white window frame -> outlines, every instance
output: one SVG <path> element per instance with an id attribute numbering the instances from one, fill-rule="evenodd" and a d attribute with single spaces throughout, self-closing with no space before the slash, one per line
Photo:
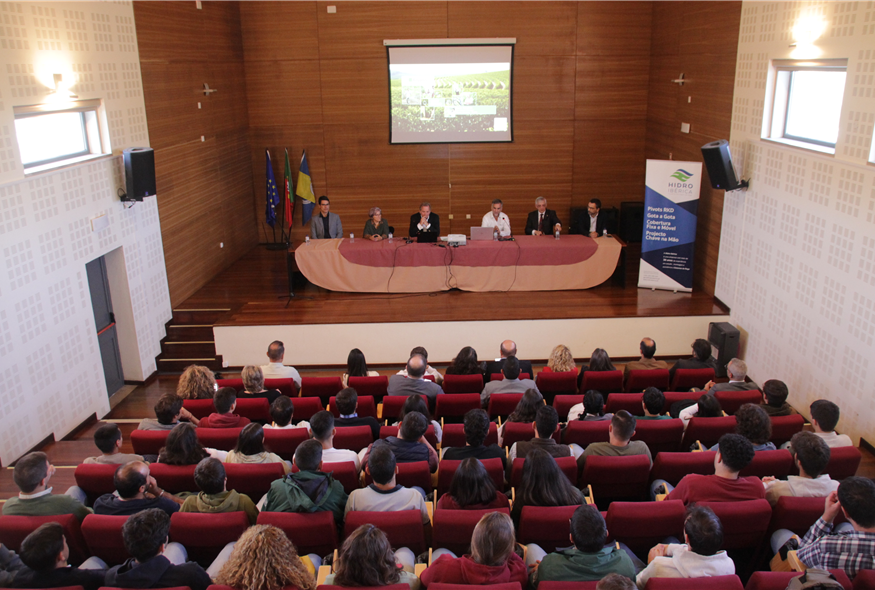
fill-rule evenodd
<path id="1" fill-rule="evenodd" d="M 101 99 L 79 100 L 34 105 L 18 106 L 13 107 L 15 120 L 36 116 L 57 113 L 81 113 L 84 133 L 87 147 L 85 151 L 73 154 L 66 154 L 58 157 L 31 163 L 23 164 L 25 174 L 28 175 L 69 165 L 111 154 L 111 149 L 104 105 Z"/>
<path id="2" fill-rule="evenodd" d="M 795 71 L 818 71 L 847 72 L 847 59 L 789 60 L 772 60 L 769 73 L 768 90 L 761 137 L 764 139 L 828 154 L 835 154 L 835 145 L 822 142 L 815 140 L 785 135 L 786 116 L 790 94 L 791 75 Z"/>

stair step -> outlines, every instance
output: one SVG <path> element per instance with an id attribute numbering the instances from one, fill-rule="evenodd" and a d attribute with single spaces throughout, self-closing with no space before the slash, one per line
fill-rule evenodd
<path id="1" fill-rule="evenodd" d="M 214 341 L 182 341 L 178 342 L 172 341 L 164 341 L 161 343 L 162 353 L 162 358 L 214 358 L 216 354 L 215 345 Z"/>
<path id="2" fill-rule="evenodd" d="M 178 309 L 173 309 L 173 323 L 177 325 L 182 324 L 205 324 L 212 325 L 221 317 L 230 312 L 230 308 L 182 308 Z"/>
<path id="3" fill-rule="evenodd" d="M 213 358 L 201 357 L 194 357 L 181 359 L 165 358 L 160 354 L 157 360 L 157 367 L 159 372 L 170 373 L 182 373 L 189 365 L 199 365 L 204 366 L 214 371 L 218 371 L 222 370 L 222 362 L 221 355 Z"/>
<path id="4" fill-rule="evenodd" d="M 167 326 L 166 331 L 166 339 L 168 342 L 195 341 L 214 341 L 213 328 L 211 324 L 185 325 L 181 325 L 174 323 Z"/>

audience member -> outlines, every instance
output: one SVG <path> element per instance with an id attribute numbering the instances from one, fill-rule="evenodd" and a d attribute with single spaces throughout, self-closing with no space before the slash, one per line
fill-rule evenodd
<path id="1" fill-rule="evenodd" d="M 451 375 L 474 375 L 482 373 L 476 350 L 470 346 L 466 346 L 460 350 L 458 354 L 454 357 L 446 370 L 446 374 Z"/>
<path id="2" fill-rule="evenodd" d="M 217 390 L 213 398 L 213 403 L 216 410 L 217 411 L 200 420 L 199 427 L 210 428 L 240 428 L 250 423 L 250 419 L 235 414 L 237 394 L 236 389 L 229 387 L 223 387 Z"/>
<path id="3" fill-rule="evenodd" d="M 419 590 L 421 581 L 413 572 L 413 565 L 406 566 L 402 569 L 384 533 L 374 525 L 364 524 L 359 527 L 343 542 L 334 565 L 334 572 L 326 577 L 324 584 L 346 587 L 368 587 L 387 586 L 400 583 L 407 583 L 412 590 Z"/>
<path id="4" fill-rule="evenodd" d="M 398 419 L 393 425 L 398 427 L 402 423 L 405 416 L 411 412 L 418 412 L 425 417 L 429 425 L 433 427 L 435 438 L 440 443 L 442 439 L 442 429 L 440 423 L 432 418 L 428 408 L 428 404 L 421 395 L 410 395 L 402 406 L 399 412 Z"/>
<path id="5" fill-rule="evenodd" d="M 563 344 L 555 346 L 551 353 L 547 365 L 541 372 L 566 372 L 577 371 L 576 365 L 572 354 L 569 348 Z"/>
<path id="6" fill-rule="evenodd" d="M 500 357 L 492 361 L 485 361 L 483 369 L 484 375 L 484 382 L 489 382 L 491 379 L 491 375 L 501 373 L 506 358 L 512 356 L 517 358 L 519 362 L 519 372 L 528 374 L 528 378 L 534 378 L 534 372 L 530 361 L 520 360 L 517 355 L 517 346 L 515 342 L 511 340 L 505 340 L 500 345 Z"/>
<path id="7" fill-rule="evenodd" d="M 81 500 L 67 494 L 61 495 L 52 493 L 52 488 L 48 486 L 55 469 L 44 452 L 30 452 L 16 462 L 13 473 L 13 481 L 20 491 L 17 497 L 9 498 L 2 506 L 2 515 L 27 516 L 42 516 L 72 514 L 81 522 L 92 510 L 84 505 Z"/>
<path id="8" fill-rule="evenodd" d="M 180 512 L 219 513 L 245 511 L 251 526 L 256 523 L 259 512 L 252 500 L 246 494 L 240 494 L 234 490 L 227 490 L 227 479 L 225 470 L 221 461 L 213 458 L 204 458 L 196 467 L 194 473 L 194 480 L 200 490 L 198 494 L 188 496 L 179 509 Z"/>
<path id="9" fill-rule="evenodd" d="M 541 581 L 572 581 L 576 582 L 595 581 L 613 573 L 624 576 L 628 580 L 634 579 L 637 572 L 628 554 L 614 544 L 606 545 L 608 534 L 604 518 L 595 506 L 583 504 L 575 510 L 570 521 L 570 538 L 573 546 L 548 554 L 537 544 L 527 544 L 526 563 L 532 568 L 531 583 L 535 589 Z"/>
<path id="10" fill-rule="evenodd" d="M 427 418 L 418 412 L 411 412 L 406 414 L 399 428 L 398 436 L 389 436 L 384 440 L 394 454 L 398 463 L 405 463 L 423 461 L 427 461 L 431 472 L 436 472 L 438 465 L 438 456 L 436 451 L 424 436 L 428 426 Z M 370 445 L 361 461 L 367 465 L 370 452 L 372 452 L 374 445 Z"/>
<path id="11" fill-rule="evenodd" d="M 406 370 L 406 375 L 400 374 L 393 375 L 389 379 L 387 392 L 389 396 L 403 395 L 401 396 L 418 395 L 424 395 L 433 400 L 438 395 L 442 394 L 443 390 L 439 385 L 423 378 L 427 367 L 427 360 L 422 356 L 417 354 L 410 357 L 407 363 Z"/>
<path id="12" fill-rule="evenodd" d="M 770 416 L 787 416 L 793 413 L 792 407 L 786 401 L 789 395 L 789 391 L 786 384 L 779 380 L 773 379 L 765 382 L 763 388 L 763 403 L 760 407 Z"/>
<path id="13" fill-rule="evenodd" d="M 336 406 L 340 417 L 335 419 L 335 425 L 341 427 L 370 426 L 373 440 L 378 440 L 380 436 L 380 423 L 372 416 L 359 416 L 357 412 L 358 404 L 358 396 L 356 390 L 350 387 L 346 387 L 337 394 L 335 400 Z M 419 396 L 411 396 L 408 400 L 413 398 Z"/>
<path id="14" fill-rule="evenodd" d="M 300 421 L 296 424 L 293 424 L 294 412 L 294 405 L 291 399 L 287 396 L 281 395 L 271 404 L 269 412 L 273 423 L 265 426 L 265 428 L 280 429 L 306 428 L 309 432 L 310 426 L 308 421 Z"/>
<path id="15" fill-rule="evenodd" d="M 735 563 L 722 548 L 724 538 L 722 524 L 719 519 L 710 508 L 702 506 L 688 507 L 684 525 L 684 543 L 657 544 L 650 552 L 648 566 L 638 574 L 636 580 L 638 588 L 644 590 L 649 578 L 689 578 L 710 577 L 735 574 Z"/>
<path id="16" fill-rule="evenodd" d="M 611 573 L 599 580 L 596 585 L 595 590 L 636 590 L 637 587 L 634 581 L 626 576 L 615 573 Z"/>
<path id="17" fill-rule="evenodd" d="M 564 457 L 573 455 L 568 445 L 558 443 L 552 437 L 559 429 L 558 416 L 554 407 L 544 405 L 538 408 L 533 426 L 534 437 L 528 441 L 522 441 L 514 443 L 509 450 L 507 467 L 509 472 L 516 457 L 526 458 L 533 448 L 538 448 L 543 450 L 552 457 Z"/>
<path id="18" fill-rule="evenodd" d="M 674 379 L 676 369 L 698 370 L 703 369 L 713 369 L 716 373 L 717 367 L 716 360 L 712 355 L 711 345 L 709 341 L 701 338 L 695 340 L 691 345 L 692 353 L 692 357 L 687 359 L 680 359 L 670 368 L 670 380 Z"/>
<path id="19" fill-rule="evenodd" d="M 13 581 L 21 571 L 26 571 L 26 568 L 17 554 L 0 543 L 0 588 L 12 587 Z"/>
<path id="20" fill-rule="evenodd" d="M 332 511 L 337 525 L 343 522 L 344 507 L 348 497 L 341 484 L 329 474 L 322 471 L 323 455 L 322 443 L 312 439 L 303 442 L 297 447 L 294 457 L 294 463 L 299 470 L 273 482 L 264 500 L 262 512 L 309 512 Z"/>
<path id="21" fill-rule="evenodd" d="M 441 384 L 443 381 L 443 377 L 440 372 L 435 369 L 428 364 L 428 352 L 423 346 L 417 346 L 412 349 L 410 353 L 410 357 L 418 356 L 422 357 L 426 364 L 425 375 L 433 377 L 436 384 Z M 408 371 L 406 365 L 405 368 L 399 371 L 396 375 L 408 376 Z"/>
<path id="22" fill-rule="evenodd" d="M 499 446 L 503 446 L 505 426 L 508 422 L 523 423 L 534 423 L 538 408 L 544 405 L 544 400 L 542 395 L 537 389 L 528 389 L 518 403 L 515 409 L 502 423 L 499 427 L 497 433 Z"/>
<path id="23" fill-rule="evenodd" d="M 301 378 L 297 370 L 293 367 L 284 365 L 284 344 L 280 341 L 273 341 L 269 346 L 267 353 L 269 363 L 261 366 L 262 372 L 265 379 L 293 379 L 298 389 L 301 387 Z"/>
<path id="24" fill-rule="evenodd" d="M 654 387 L 649 387 L 644 390 L 642 401 L 643 415 L 637 418 L 640 420 L 649 420 L 670 419 L 670 417 L 663 414 L 665 410 L 665 397 L 662 391 Z"/>
<path id="25" fill-rule="evenodd" d="M 183 407 L 183 399 L 173 393 L 168 393 L 161 396 L 154 406 L 154 411 L 156 415 L 156 419 L 148 418 L 143 419 L 138 426 L 138 430 L 171 430 L 178 425 L 180 418 L 187 420 L 197 427 L 199 420 L 192 415 L 188 410 Z"/>
<path id="26" fill-rule="evenodd" d="M 585 393 L 582 403 L 576 404 L 570 408 L 568 415 L 568 420 L 601 421 L 609 421 L 612 417 L 612 413 L 605 413 L 604 409 L 605 405 L 603 394 L 596 390 L 590 390 Z"/>
<path id="27" fill-rule="evenodd" d="M 475 526 L 471 539 L 471 554 L 458 557 L 449 550 L 440 548 L 434 551 L 431 564 L 420 576 L 423 588 L 435 583 L 475 585 L 487 585 L 517 582 L 525 589 L 528 581 L 526 564 L 515 552 L 515 535 L 513 523 L 505 513 L 491 512 L 484 515 Z"/>
<path id="28" fill-rule="evenodd" d="M 669 365 L 664 361 L 653 359 L 656 351 L 656 342 L 652 338 L 646 337 L 641 340 L 639 348 L 641 355 L 639 360 L 630 362 L 625 365 L 624 374 L 624 379 L 627 380 L 632 370 L 642 370 L 667 369 Z"/>
<path id="29" fill-rule="evenodd" d="M 164 588 L 187 586 L 192 590 L 205 590 L 212 583 L 210 570 L 205 571 L 201 566 L 194 562 L 187 562 L 187 552 L 181 544 L 174 542 L 168 543 L 168 535 L 170 528 L 170 517 L 160 509 L 154 508 L 142 511 L 129 517 L 122 528 L 122 535 L 125 548 L 132 557 L 122 564 L 108 569 L 105 578 L 105 586 L 124 588 Z"/>
<path id="30" fill-rule="evenodd" d="M 732 358 L 727 365 L 727 375 L 730 380 L 726 383 L 716 383 L 712 380 L 705 384 L 704 390 L 713 393 L 719 391 L 746 391 L 759 389 L 758 385 L 752 381 L 746 382 L 747 366 L 745 362 L 737 358 Z"/>
<path id="31" fill-rule="evenodd" d="M 20 558 L 26 567 L 20 569 L 11 586 L 19 588 L 57 588 L 81 586 L 86 590 L 96 590 L 104 585 L 106 565 L 103 561 L 95 557 L 90 558 L 78 568 L 67 564 L 70 552 L 62 525 L 56 522 L 48 522 L 41 525 L 25 537 L 20 546 Z"/>
<path id="32" fill-rule="evenodd" d="M 327 463 L 350 462 L 354 463 L 357 472 L 361 472 L 361 460 L 356 452 L 348 449 L 339 449 L 335 448 L 333 443 L 336 432 L 334 415 L 327 411 L 323 410 L 311 416 L 310 427 L 313 438 L 321 444 L 322 448 L 321 461 Z"/>
<path id="33" fill-rule="evenodd" d="M 849 446 L 854 446 L 849 436 L 844 434 L 836 434 L 835 429 L 840 417 L 840 409 L 836 404 L 828 400 L 816 400 L 810 406 L 811 422 L 815 434 L 823 439 L 830 448 L 835 448 Z"/>
<path id="34" fill-rule="evenodd" d="M 244 390 L 237 393 L 237 398 L 244 399 L 266 399 L 270 405 L 281 395 L 281 392 L 275 389 L 265 389 L 265 378 L 262 370 L 260 366 L 250 365 L 246 365 L 241 372 Z"/>
<path id="35" fill-rule="evenodd" d="M 94 437 L 94 442 L 97 447 L 103 454 L 95 457 L 89 457 L 83 460 L 83 464 L 124 464 L 133 461 L 144 461 L 142 455 L 121 453 L 120 451 L 123 441 L 122 433 L 117 424 L 113 423 L 102 424 L 95 432 Z"/>
<path id="36" fill-rule="evenodd" d="M 216 584 L 228 586 L 236 590 L 277 590 L 281 588 L 293 587 L 299 590 L 314 590 L 316 586 L 315 581 L 315 565 L 309 556 L 299 556 L 296 548 L 281 529 L 271 525 L 256 525 L 250 527 L 241 535 L 227 561 L 216 576 Z"/>
<path id="37" fill-rule="evenodd" d="M 523 506 L 563 506 L 578 505 L 583 502 L 583 495 L 580 490 L 573 485 L 559 468 L 554 458 L 542 448 L 535 447 L 530 450 L 526 456 L 520 483 L 516 491 L 516 496 L 512 507 L 511 516 L 518 525 Z"/>
<path id="38" fill-rule="evenodd" d="M 829 474 L 823 473 L 830 459 L 830 449 L 826 442 L 813 433 L 805 431 L 795 433 L 791 440 L 791 446 L 795 453 L 794 460 L 799 472 L 798 476 L 791 475 L 785 480 L 779 480 L 772 476 L 762 478 L 765 489 L 765 497 L 773 507 L 781 496 L 812 497 L 825 497 L 838 488 L 839 482 L 831 479 Z"/>
<path id="39" fill-rule="evenodd" d="M 581 472 L 585 465 L 586 459 L 591 456 L 623 456 L 646 455 L 652 464 L 652 458 L 650 450 L 645 442 L 639 440 L 631 441 L 632 436 L 634 436 L 637 423 L 635 417 L 625 410 L 620 410 L 614 414 L 608 427 L 609 437 L 609 442 L 595 442 L 588 445 L 583 453 L 577 459 L 578 468 Z"/>
<path id="40" fill-rule="evenodd" d="M 483 408 L 487 408 L 491 394 L 508 393 L 523 393 L 529 389 L 537 389 L 535 382 L 531 379 L 520 379 L 520 364 L 517 358 L 511 355 L 505 358 L 502 367 L 501 372 L 504 376 L 504 380 L 494 380 L 486 383 L 481 393 L 481 404 Z"/>
<path id="41" fill-rule="evenodd" d="M 737 423 L 735 432 L 747 438 L 752 444 L 755 451 L 772 450 L 776 450 L 776 446 L 770 440 L 772 432 L 772 428 L 771 421 L 768 415 L 761 405 L 749 404 L 744 404 L 736 411 L 735 416 Z M 716 445 L 710 450 L 717 450 Z"/>
<path id="42" fill-rule="evenodd" d="M 368 370 L 367 363 L 363 352 L 359 348 L 354 348 L 348 353 L 347 366 L 347 370 L 342 376 L 342 383 L 344 388 L 348 387 L 348 381 L 349 377 L 375 377 L 380 375 L 377 371 Z"/>
<path id="43" fill-rule="evenodd" d="M 165 512 L 169 515 L 178 511 L 183 500 L 159 488 L 155 478 L 151 476 L 148 465 L 140 461 L 134 461 L 119 467 L 114 474 L 113 481 L 116 493 L 106 493 L 95 500 L 93 509 L 95 514 L 106 515 L 131 515 L 146 509 L 156 508 Z"/>
<path id="44" fill-rule="evenodd" d="M 583 384 L 584 374 L 588 371 L 600 372 L 611 371 L 615 371 L 616 369 L 611 361 L 607 352 L 601 348 L 596 348 L 592 353 L 589 364 L 582 366 L 578 375 L 578 388 L 582 388 Z"/>
<path id="45" fill-rule="evenodd" d="M 503 449 L 496 444 L 484 445 L 489 432 L 490 424 L 489 416 L 483 409 L 471 409 L 464 415 L 464 429 L 466 441 L 466 447 L 446 447 L 442 449 L 442 459 L 459 460 L 470 458 L 483 459 L 498 458 L 502 460 L 502 465 L 506 467 L 506 454 Z"/>
<path id="46" fill-rule="evenodd" d="M 182 399 L 211 399 L 217 388 L 216 380 L 212 371 L 206 367 L 197 365 L 190 365 L 184 371 L 180 377 L 177 386 L 176 395 Z"/>
<path id="47" fill-rule="evenodd" d="M 495 484 L 483 465 L 477 458 L 469 457 L 462 461 L 453 476 L 449 489 L 438 501 L 437 508 L 444 509 L 458 509 L 475 510 L 501 508 L 509 508 L 510 506 L 507 496 L 502 492 L 496 490 Z"/>
<path id="48" fill-rule="evenodd" d="M 706 418 L 709 417 L 721 417 L 724 415 L 719 401 L 714 395 L 708 394 L 702 394 L 695 404 L 690 405 L 680 411 L 678 417 L 683 421 L 685 430 L 688 425 L 690 420 L 694 417 Z"/>
<path id="49" fill-rule="evenodd" d="M 158 457 L 158 462 L 171 465 L 196 465 L 203 459 L 207 457 L 213 457 L 223 461 L 227 456 L 227 452 L 202 446 L 197 437 L 195 427 L 187 423 L 180 423 L 169 433 L 165 442 L 165 446 L 160 449 Z"/>
<path id="50" fill-rule="evenodd" d="M 226 455 L 225 463 L 250 464 L 279 463 L 283 468 L 285 474 L 289 473 L 291 469 L 290 465 L 279 456 L 265 449 L 263 427 L 256 423 L 250 423 L 241 430 L 235 448 Z"/>

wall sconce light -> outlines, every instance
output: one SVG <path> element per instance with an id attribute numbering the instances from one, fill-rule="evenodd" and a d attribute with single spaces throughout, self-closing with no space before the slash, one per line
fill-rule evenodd
<path id="1" fill-rule="evenodd" d="M 211 89 L 206 81 L 203 85 L 203 92 L 205 96 L 208 96 L 213 93 L 218 91 L 218 89 Z"/>
<path id="2" fill-rule="evenodd" d="M 53 76 L 54 85 L 54 89 L 49 92 L 49 94 L 57 94 L 64 98 L 78 99 L 78 95 L 72 94 L 64 83 L 63 80 L 63 74 L 59 73 L 54 73 Z"/>
<path id="3" fill-rule="evenodd" d="M 791 56 L 797 59 L 814 58 L 819 57 L 822 52 L 815 44 L 823 33 L 826 27 L 826 23 L 821 15 L 805 15 L 800 17 L 792 29 L 792 33 L 794 41 L 790 46 L 793 50 Z"/>
<path id="4" fill-rule="evenodd" d="M 673 83 L 675 83 L 679 85 L 679 86 L 683 86 L 685 82 L 685 77 L 684 73 L 680 73 L 679 77 L 678 78 L 671 81 Z"/>

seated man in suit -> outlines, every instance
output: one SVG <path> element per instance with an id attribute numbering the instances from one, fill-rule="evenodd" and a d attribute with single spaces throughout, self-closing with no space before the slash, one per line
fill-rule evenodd
<path id="1" fill-rule="evenodd" d="M 605 216 L 600 213 L 601 206 L 601 202 L 599 198 L 594 198 L 589 201 L 586 213 L 580 213 L 575 221 L 575 232 L 594 238 L 601 236 L 607 230 L 607 220 Z"/>
<path id="2" fill-rule="evenodd" d="M 676 369 L 712 369 L 716 371 L 716 360 L 711 354 L 711 345 L 706 339 L 696 339 L 691 345 L 693 356 L 687 359 L 680 359 L 670 370 L 670 380 L 673 380 Z"/>
<path id="3" fill-rule="evenodd" d="M 743 391 L 760 389 L 756 383 L 745 381 L 747 369 L 746 363 L 742 360 L 734 357 L 727 365 L 727 374 L 729 378 L 729 383 L 717 383 L 710 381 L 704 386 L 704 391 L 711 393 L 719 391 Z"/>
<path id="4" fill-rule="evenodd" d="M 540 196 L 535 201 L 536 210 L 529 213 L 527 219 L 525 230 L 525 235 L 531 235 L 535 236 L 546 235 L 552 235 L 557 231 L 561 231 L 561 223 L 555 211 L 547 208 L 547 202 L 544 197 Z"/>
<path id="5" fill-rule="evenodd" d="M 505 379 L 498 381 L 491 381 L 485 385 L 481 393 L 481 403 L 484 408 L 488 408 L 490 398 L 492 393 L 524 393 L 530 389 L 538 390 L 535 382 L 531 379 L 520 379 L 520 361 L 512 355 L 505 358 L 501 371 Z"/>
<path id="6" fill-rule="evenodd" d="M 312 217 L 310 223 L 310 239 L 334 239 L 343 237 L 343 230 L 341 221 L 338 215 L 329 211 L 330 207 L 330 202 L 327 196 L 319 196 L 318 202 L 320 210 L 319 214 Z"/>
<path id="7" fill-rule="evenodd" d="M 664 361 L 653 359 L 656 349 L 656 343 L 652 338 L 646 337 L 641 340 L 639 348 L 642 355 L 639 360 L 630 362 L 625 365 L 624 376 L 624 381 L 628 379 L 631 370 L 667 369 L 669 365 Z"/>
<path id="8" fill-rule="evenodd" d="M 420 207 L 419 212 L 412 215 L 410 220 L 409 237 L 418 237 L 424 233 L 431 233 L 440 235 L 440 223 L 439 216 L 431 212 L 430 202 L 423 202 Z"/>
<path id="9" fill-rule="evenodd" d="M 506 358 L 510 356 L 517 357 L 517 346 L 515 342 L 511 340 L 504 340 L 500 346 L 500 357 L 492 361 L 484 361 L 484 383 L 488 383 L 493 373 L 501 373 Z M 519 360 L 520 369 L 520 373 L 527 373 L 530 379 L 534 379 L 534 374 L 531 362 L 524 360 Z"/>

